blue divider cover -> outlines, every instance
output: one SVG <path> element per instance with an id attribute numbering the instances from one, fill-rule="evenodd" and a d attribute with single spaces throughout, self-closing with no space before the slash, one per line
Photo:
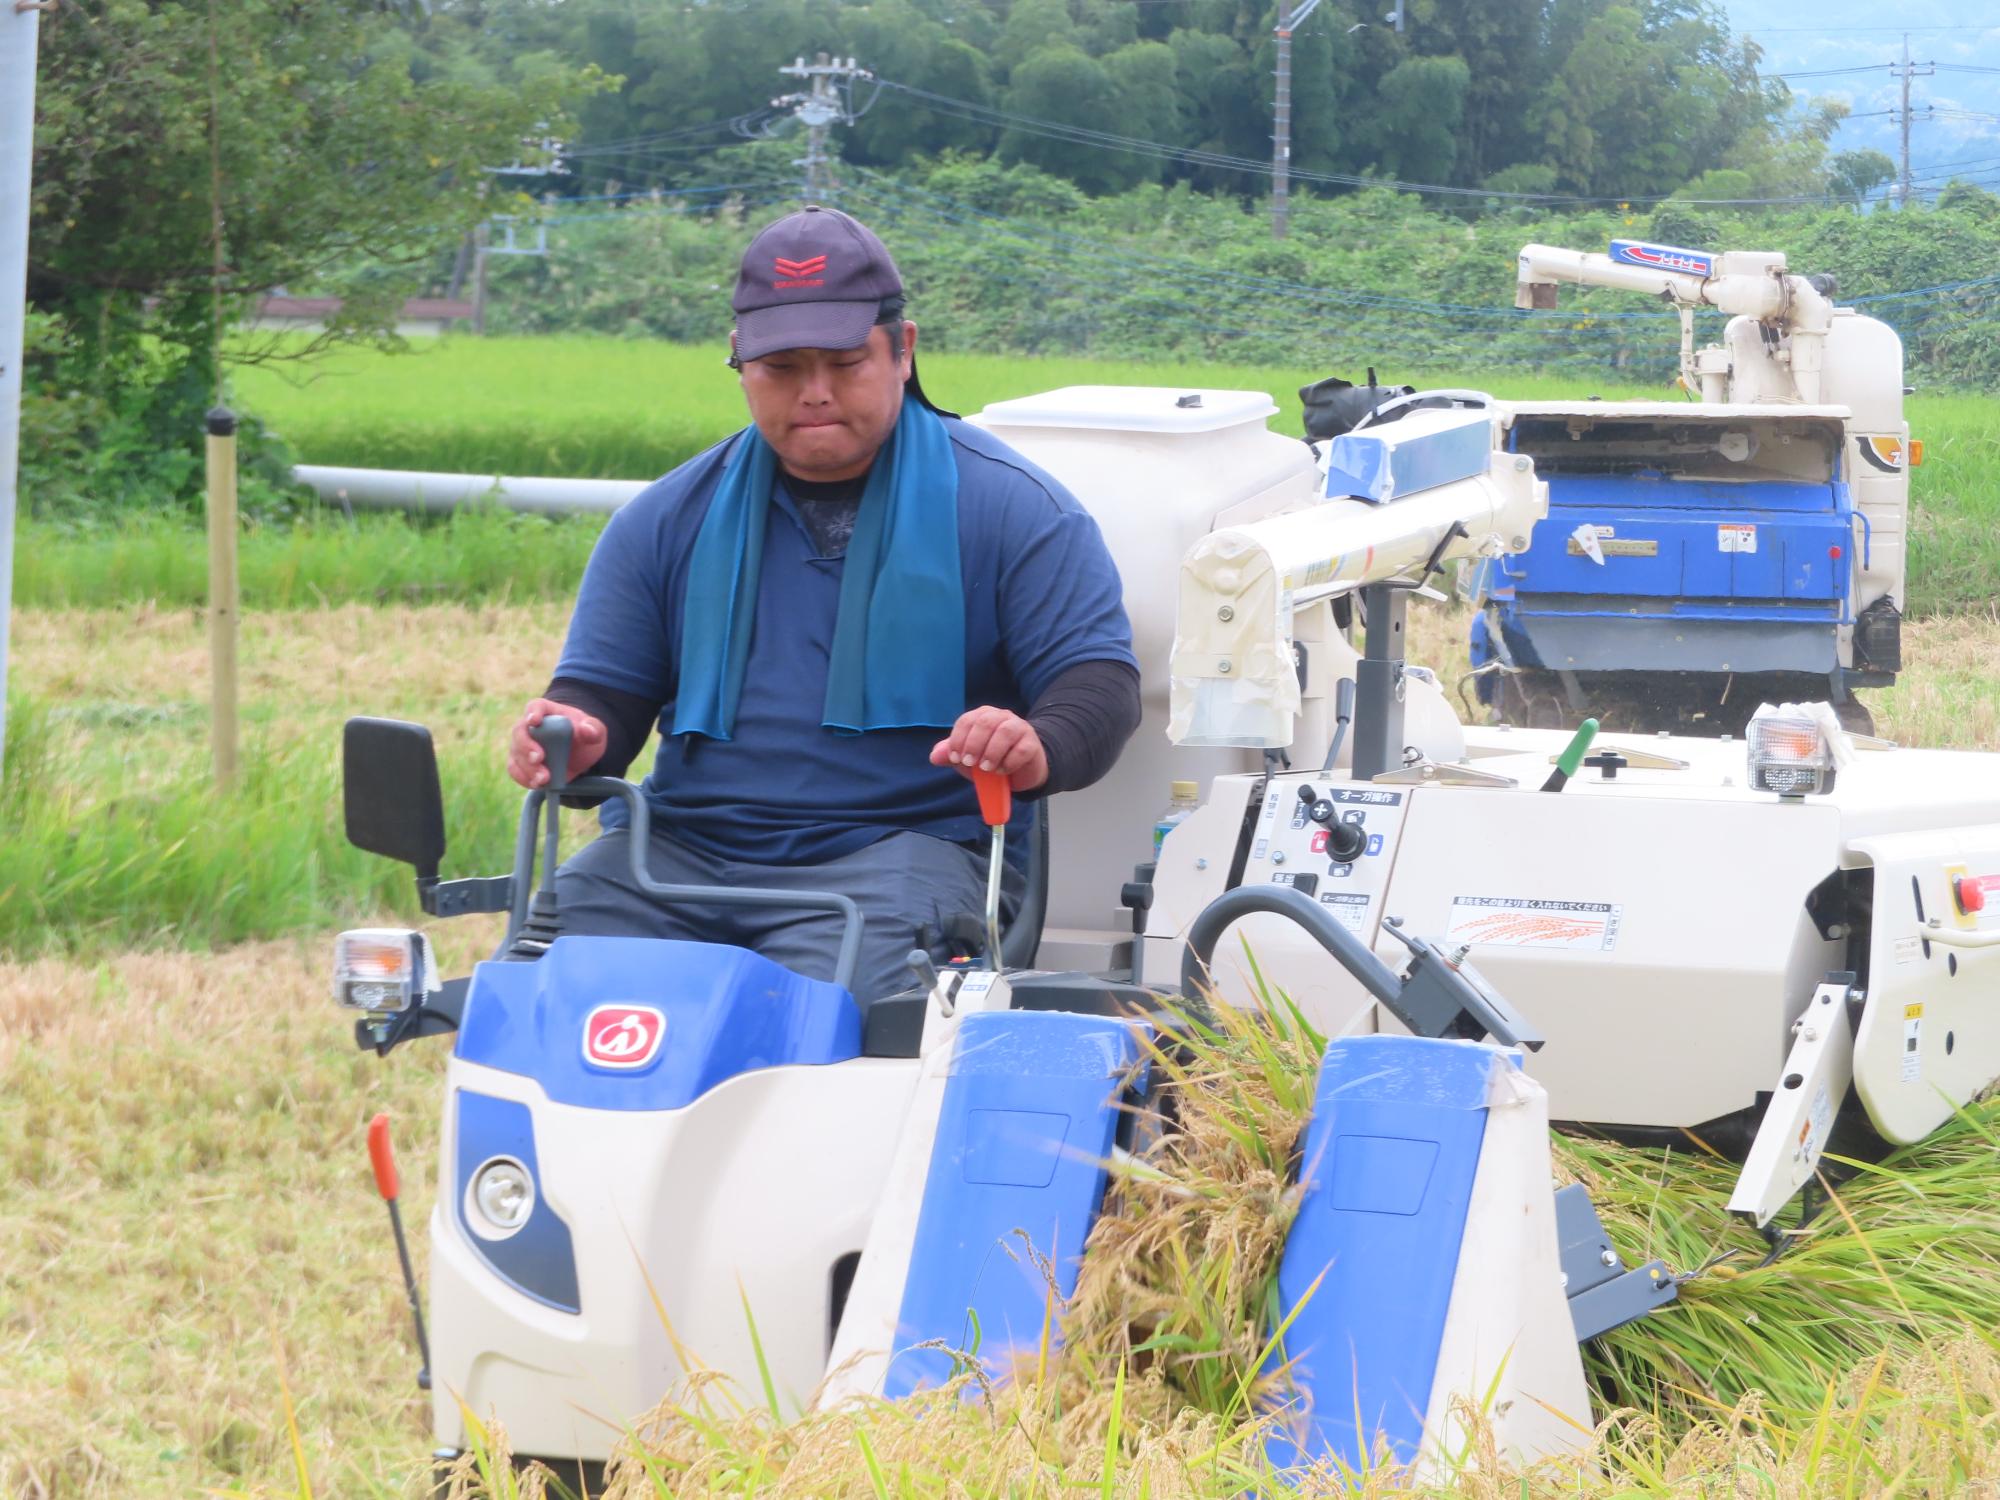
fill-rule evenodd
<path id="1" fill-rule="evenodd" d="M 530 1112 L 525 1104 L 467 1090 L 456 1092 L 455 1174 L 451 1187 L 455 1216 L 468 1244 L 502 1280 L 537 1301 L 563 1312 L 580 1312 L 577 1270 L 570 1228 L 550 1205 L 544 1191 Z M 510 1236 L 492 1239 L 475 1231 L 468 1216 L 467 1194 L 477 1169 L 494 1157 L 510 1157 L 522 1164 L 534 1184 L 535 1196 L 527 1221 Z"/>
<path id="2" fill-rule="evenodd" d="M 787 1064 L 827 1064 L 860 1056 L 862 1025 L 859 1009 L 846 989 L 802 976 L 756 953 L 728 945 L 629 937 L 563 936 L 535 963 L 485 961 L 476 968 L 456 1042 L 457 1057 L 535 1079 L 554 1103 L 627 1111 L 678 1109 L 741 1072 Z M 583 1051 L 585 1021 L 593 1010 L 608 1003 L 650 1007 L 665 1015 L 665 1032 L 652 1059 L 641 1067 L 611 1071 L 588 1064 Z"/>
<path id="3" fill-rule="evenodd" d="M 949 1349 L 977 1349 L 989 1371 L 1005 1372 L 1011 1352 L 1031 1353 L 1040 1347 L 1050 1282 L 1035 1260 L 1052 1263 L 1058 1299 L 1074 1292 L 1085 1240 L 1101 1205 L 1107 1178 L 1105 1163 L 1122 1117 L 1121 1096 L 1141 1049 L 1132 1023 L 1115 1018 L 1050 1012 L 994 1012 L 969 1015 L 961 1024 L 946 1088 L 899 1318 L 896 1350 L 884 1387 L 891 1398 L 943 1383 L 955 1368 Z M 912 1348 L 935 1338 L 947 1349 Z"/>
<path id="4" fill-rule="evenodd" d="M 1279 1268 L 1280 1322 L 1303 1304 L 1272 1361 L 1290 1361 L 1296 1396 L 1267 1451 L 1275 1464 L 1287 1468 L 1332 1457 L 1358 1470 L 1370 1460 L 1378 1433 L 1387 1433 L 1399 1460 L 1411 1459 L 1420 1443 L 1485 1127 L 1490 1069 L 1513 1064 L 1505 1049 L 1477 1043 L 1382 1035 L 1337 1040 L 1327 1049 L 1303 1156 L 1304 1195 Z"/>

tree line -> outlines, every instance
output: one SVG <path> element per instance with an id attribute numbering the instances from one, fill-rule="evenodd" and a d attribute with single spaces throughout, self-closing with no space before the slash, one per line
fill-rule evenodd
<path id="1" fill-rule="evenodd" d="M 729 124 L 791 86 L 776 70 L 796 57 L 828 52 L 924 95 L 857 84 L 849 96 L 858 119 L 835 134 L 848 162 L 891 169 L 952 149 L 1028 162 L 1097 194 L 1184 180 L 1203 190 L 1251 194 L 1265 185 L 1201 156 L 1271 159 L 1275 0 L 764 0 L 655 6 L 617 0 L 438 0 L 413 37 L 413 66 L 506 79 L 534 77 L 548 67 L 590 65 L 622 81 L 581 105 L 573 183 L 586 188 L 691 182 L 715 170 L 717 146 L 730 150 Z M 1782 81 L 1760 75 L 1757 45 L 1736 36 L 1711 0 L 1406 0 L 1400 33 L 1382 16 L 1391 0 L 1325 0 L 1291 40 L 1292 164 L 1300 174 L 1333 173 L 1515 193 L 1615 197 L 1781 198 L 1868 190 L 1890 169 L 1878 152 L 1831 156 L 1825 143 L 1844 110 L 1797 100 Z M 1166 150 L 1147 155 L 1085 143 L 1085 131 L 1142 139 Z"/>

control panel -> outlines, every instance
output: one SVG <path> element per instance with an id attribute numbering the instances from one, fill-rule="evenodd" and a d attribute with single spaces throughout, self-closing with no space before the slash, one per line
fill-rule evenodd
<path id="1" fill-rule="evenodd" d="M 1320 902 L 1359 938 L 1372 945 L 1383 914 L 1382 908 L 1407 805 L 1408 790 L 1334 780 L 1305 771 L 1275 777 L 1268 783 L 1242 874 L 1242 884 L 1270 883 L 1290 885 Z"/>

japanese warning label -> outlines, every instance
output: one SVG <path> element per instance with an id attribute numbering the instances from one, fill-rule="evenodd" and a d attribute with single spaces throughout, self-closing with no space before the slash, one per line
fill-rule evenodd
<path id="1" fill-rule="evenodd" d="M 1905 1083 L 1921 1082 L 1922 1075 L 1921 1026 L 1924 1008 L 1920 1003 L 1906 1005 L 1904 1009 L 1903 1048 L 1901 1059 L 1901 1081 Z"/>
<path id="2" fill-rule="evenodd" d="M 1586 951 L 1610 951 L 1616 947 L 1623 908 L 1612 904 L 1514 898 L 1458 896 L 1452 903 L 1447 939 L 1455 943 Z"/>
<path id="3" fill-rule="evenodd" d="M 1329 908 L 1331 914 L 1346 927 L 1357 935 L 1365 936 L 1370 897 L 1367 893 L 1331 892 L 1320 894 L 1319 900 Z"/>
<path id="4" fill-rule="evenodd" d="M 1753 524 L 1720 524 L 1717 528 L 1718 551 L 1725 552 L 1756 553 L 1758 549 L 1757 542 L 1757 527 Z"/>

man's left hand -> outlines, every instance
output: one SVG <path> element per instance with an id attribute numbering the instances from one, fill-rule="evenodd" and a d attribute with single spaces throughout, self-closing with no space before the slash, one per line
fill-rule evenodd
<path id="1" fill-rule="evenodd" d="M 1049 774 L 1046 753 L 1038 736 L 1027 720 L 1008 710 L 984 705 L 964 712 L 956 721 L 950 733 L 934 747 L 929 758 L 935 766 L 955 765 L 969 777 L 974 769 L 1005 773 L 1014 792 L 1030 792 L 1046 783 Z"/>

